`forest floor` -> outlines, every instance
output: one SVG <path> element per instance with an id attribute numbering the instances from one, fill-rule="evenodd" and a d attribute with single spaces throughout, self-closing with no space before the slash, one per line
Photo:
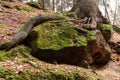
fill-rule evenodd
<path id="1" fill-rule="evenodd" d="M 0 10 L 0 40 L 1 42 L 7 40 L 8 40 L 18 32 L 24 24 L 26 22 L 31 18 L 40 14 L 49 14 L 54 13 L 50 10 L 41 10 L 33 8 L 29 6 L 24 3 L 20 2 L 5 2 L 5 5 L 14 6 L 11 8 L 2 7 L 2 10 Z M 108 78 L 105 79 L 107 80 L 111 79 L 114 80 L 120 80 L 120 71 L 115 70 L 118 68 L 120 69 L 120 55 L 115 53 L 112 53 L 111 56 L 113 60 L 114 61 L 110 61 L 105 67 L 95 70 L 96 73 L 101 75 L 105 77 L 108 76 Z M 17 63 L 21 61 L 21 59 L 15 59 L 14 61 L 10 60 L 4 61 L 0 61 L 0 66 L 6 66 L 4 67 L 8 69 L 13 68 L 17 70 L 16 74 L 17 72 L 18 74 L 21 70 L 22 71 L 26 69 L 28 69 L 32 66 L 30 65 L 34 66 L 39 63 L 33 62 L 35 61 L 30 58 L 26 61 L 28 62 L 22 65 Z M 73 68 L 77 70 L 81 69 L 80 68 L 76 66 L 65 65 L 61 64 L 63 65 L 53 64 L 55 65 L 51 64 L 40 64 L 44 67 L 52 68 L 56 68 L 57 69 L 62 68 L 64 71 L 69 72 L 69 70 L 73 69 Z M 115 41 L 120 41 L 120 34 L 119 34 L 115 32 L 114 31 L 112 40 Z M 16 9 L 16 6 L 27 7 L 25 8 L 30 8 L 33 10 L 31 11 L 25 11 L 25 10 L 23 11 Z M 41 75 L 39 71 L 36 69 L 33 70 L 40 75 Z M 5 80 L 1 78 L 0 78 L 0 80 Z M 112 77 L 109 77 L 110 75 Z"/>

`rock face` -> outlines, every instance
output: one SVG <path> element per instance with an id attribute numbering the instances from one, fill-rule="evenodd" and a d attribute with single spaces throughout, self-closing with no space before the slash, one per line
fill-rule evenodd
<path id="1" fill-rule="evenodd" d="M 76 65 L 85 66 L 85 67 L 89 64 L 103 64 L 107 63 L 110 59 L 110 49 L 107 43 L 108 40 L 105 40 L 104 37 L 105 37 L 100 30 L 97 30 L 89 31 L 85 29 L 81 28 L 75 28 L 75 26 L 74 25 L 67 22 L 46 22 L 48 23 L 44 23 L 34 28 L 31 32 L 27 39 L 28 43 L 30 44 L 29 46 L 33 49 L 31 54 L 42 60 L 44 60 L 50 62 L 54 62 L 56 61 L 58 63 L 64 63 Z"/>

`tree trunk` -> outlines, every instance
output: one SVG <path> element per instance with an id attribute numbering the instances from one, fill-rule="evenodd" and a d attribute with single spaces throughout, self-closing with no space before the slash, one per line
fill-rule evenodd
<path id="1" fill-rule="evenodd" d="M 104 18 L 99 9 L 97 5 L 97 0 L 77 0 L 77 2 L 75 6 L 74 5 L 72 9 L 71 10 L 71 11 L 76 13 L 78 17 L 86 20 L 86 24 L 91 24 L 91 26 L 90 27 L 95 29 L 96 28 L 98 23 L 108 23 L 109 25 L 109 21 L 108 20 Z"/>

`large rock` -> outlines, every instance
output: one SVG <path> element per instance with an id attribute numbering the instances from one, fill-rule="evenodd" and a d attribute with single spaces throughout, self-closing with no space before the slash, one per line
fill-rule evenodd
<path id="1" fill-rule="evenodd" d="M 68 22 L 49 22 L 42 24 L 34 28 L 30 34 L 27 41 L 31 45 L 29 46 L 33 49 L 32 54 L 38 58 L 42 60 L 44 60 L 50 62 L 57 61 L 57 63 L 64 63 L 77 65 L 84 66 L 88 66 L 86 65 L 95 63 L 98 64 L 102 63 L 107 63 L 110 59 L 110 49 L 104 38 L 104 37 L 100 30 L 89 31 L 82 28 L 75 28 L 73 24 L 69 24 Z"/>

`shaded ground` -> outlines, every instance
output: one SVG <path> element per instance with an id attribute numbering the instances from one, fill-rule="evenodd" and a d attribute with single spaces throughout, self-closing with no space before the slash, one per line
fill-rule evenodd
<path id="1" fill-rule="evenodd" d="M 33 8 L 29 6 L 24 3 L 18 2 L 12 2 L 10 3 L 6 3 L 8 6 L 8 4 L 14 6 L 14 8 L 10 9 L 8 8 L 2 7 L 2 11 L 0 11 L 0 40 L 1 42 L 5 40 L 8 40 L 18 32 L 24 23 L 30 19 L 32 17 L 36 16 L 40 14 L 42 14 L 53 13 L 50 11 L 40 10 Z M 61 69 L 65 72 L 67 73 L 71 71 L 72 69 L 75 70 L 79 71 L 82 69 L 76 66 L 72 66 L 63 64 L 62 65 L 54 64 L 50 64 L 39 61 L 40 62 L 33 61 L 35 60 L 28 56 L 27 57 L 29 58 L 23 58 L 19 56 L 18 58 L 17 56 L 14 60 L 10 60 L 0 61 L 0 67 L 2 67 L 7 68 L 5 69 L 10 70 L 11 68 L 16 70 L 16 72 L 14 73 L 19 74 L 21 71 L 28 70 L 33 67 L 39 67 L 35 65 L 38 64 L 42 67 L 41 68 L 53 69 L 57 70 Z M 120 80 L 120 55 L 115 53 L 111 54 L 111 56 L 113 61 L 110 61 L 105 67 L 95 70 L 96 73 L 101 75 L 103 76 L 105 80 Z M 22 6 L 33 9 L 34 10 L 29 12 L 27 11 L 20 11 L 16 9 L 15 6 Z M 113 36 L 111 40 L 116 41 L 114 42 L 120 41 L 120 34 L 119 34 L 115 32 L 114 31 Z M 37 68 L 33 68 L 34 72 L 38 74 L 38 75 L 42 75 Z M 6 79 L 1 78 L 0 80 L 4 80 Z M 91 71 L 93 71 L 92 69 Z"/>

